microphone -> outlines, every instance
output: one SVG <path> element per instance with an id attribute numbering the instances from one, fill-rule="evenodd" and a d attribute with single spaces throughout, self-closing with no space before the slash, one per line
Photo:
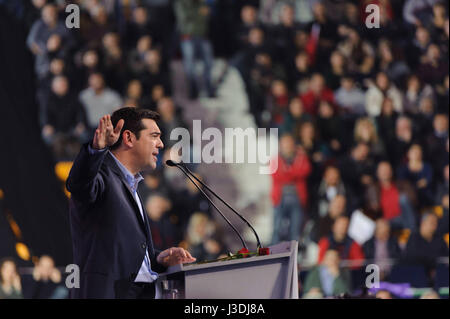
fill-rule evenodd
<path id="1" fill-rule="evenodd" d="M 246 250 L 248 250 L 247 246 L 244 240 L 239 232 L 232 224 L 229 220 L 214 203 L 211 199 L 194 181 L 184 168 L 183 166 L 178 165 L 174 162 L 170 160 L 167 160 L 165 164 L 171 167 L 178 167 L 189 179 L 196 187 L 214 207 L 224 219 L 228 224 L 235 232 L 238 236 L 243 246 Z M 194 178 L 196 178 L 195 175 Z"/>
<path id="2" fill-rule="evenodd" d="M 167 160 L 166 163 L 167 165 L 172 167 L 175 166 L 179 167 L 180 169 L 183 168 L 188 172 L 189 172 L 191 176 L 209 191 L 224 204 L 231 210 L 243 221 L 248 225 L 253 232 L 256 238 L 257 242 L 257 249 L 262 248 L 262 246 L 258 235 L 256 231 L 247 219 L 246 219 L 232 207 L 218 195 L 207 185 L 200 180 L 195 175 L 183 162 L 177 163 L 176 163 L 171 160 Z"/>

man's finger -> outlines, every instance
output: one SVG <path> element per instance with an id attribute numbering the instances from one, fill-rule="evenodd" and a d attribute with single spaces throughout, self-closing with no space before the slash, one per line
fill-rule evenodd
<path id="1" fill-rule="evenodd" d="M 188 258 L 193 258 L 191 254 L 190 255 L 189 251 L 185 250 L 185 252 Z"/>
<path id="2" fill-rule="evenodd" d="M 116 134 L 119 134 L 122 129 L 124 125 L 124 120 L 122 119 L 120 119 L 117 124 L 114 130 L 115 135 Z"/>

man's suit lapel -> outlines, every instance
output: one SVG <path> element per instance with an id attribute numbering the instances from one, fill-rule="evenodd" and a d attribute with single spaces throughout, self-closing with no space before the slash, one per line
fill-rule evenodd
<path id="1" fill-rule="evenodd" d="M 122 172 L 121 171 L 109 153 L 105 158 L 106 163 L 116 175 L 118 175 L 123 185 L 134 208 L 135 217 L 137 218 L 142 230 L 147 237 L 149 234 L 146 226 L 140 212 L 139 207 L 136 201 L 132 191 L 125 179 Z M 143 208 L 144 214 L 144 219 L 145 217 L 145 210 L 141 200 L 141 204 Z"/>

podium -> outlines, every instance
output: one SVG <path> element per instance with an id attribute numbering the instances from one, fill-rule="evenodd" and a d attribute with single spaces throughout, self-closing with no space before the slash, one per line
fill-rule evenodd
<path id="1" fill-rule="evenodd" d="M 298 299 L 297 251 L 298 247 L 298 241 L 290 241 L 271 246 L 269 255 L 244 258 L 222 261 L 217 261 L 201 264 L 182 264 L 169 267 L 167 272 L 161 274 L 156 284 L 159 292 L 157 297 L 164 299 Z"/>

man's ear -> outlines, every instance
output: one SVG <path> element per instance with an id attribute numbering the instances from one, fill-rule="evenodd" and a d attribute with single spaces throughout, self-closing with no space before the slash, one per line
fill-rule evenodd
<path id="1" fill-rule="evenodd" d="M 130 131 L 129 130 L 125 130 L 122 134 L 122 138 L 123 144 L 124 144 L 128 147 L 132 147 L 134 143 L 135 138 L 134 134 Z"/>

